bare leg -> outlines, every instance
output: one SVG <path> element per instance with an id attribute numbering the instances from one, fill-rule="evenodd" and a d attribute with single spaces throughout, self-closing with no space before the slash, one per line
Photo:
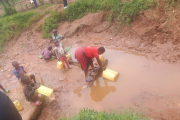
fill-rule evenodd
<path id="1" fill-rule="evenodd" d="M 53 54 L 51 52 L 50 55 L 50 59 L 51 59 Z"/>
<path id="2" fill-rule="evenodd" d="M 91 65 L 93 72 L 95 70 L 94 67 L 93 63 L 92 61 Z"/>
<path id="3" fill-rule="evenodd" d="M 84 70 L 85 76 L 86 81 L 88 78 L 88 68 Z"/>
<path id="4" fill-rule="evenodd" d="M 64 59 L 64 63 L 66 63 L 67 67 L 70 68 L 68 61 L 65 55 Z"/>

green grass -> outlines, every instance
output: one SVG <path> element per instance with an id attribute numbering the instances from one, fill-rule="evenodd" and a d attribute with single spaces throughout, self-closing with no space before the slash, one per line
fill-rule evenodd
<path id="1" fill-rule="evenodd" d="M 31 24 L 36 22 L 43 16 L 42 14 L 37 12 L 30 11 L 28 12 L 24 12 L 9 16 L 3 17 L 0 18 L 0 49 L 1 51 L 3 44 L 4 46 L 4 43 L 9 41 L 10 40 L 15 36 L 21 35 L 20 34 L 20 33 L 27 29 Z"/>
<path id="2" fill-rule="evenodd" d="M 147 9 L 150 7 L 152 7 L 156 6 L 156 0 L 133 0 L 130 2 L 126 2 L 126 1 L 122 4 L 121 0 L 77 0 L 76 2 L 68 6 L 69 7 L 62 12 L 57 12 L 55 11 L 50 13 L 51 15 L 47 18 L 46 19 L 44 24 L 42 25 L 43 37 L 50 37 L 50 34 L 49 34 L 52 30 L 57 28 L 59 22 L 67 20 L 68 21 L 72 21 L 80 18 L 87 14 L 89 12 L 93 12 L 93 13 L 101 11 L 111 11 L 110 15 L 111 16 L 107 18 L 109 19 L 111 24 L 112 20 L 117 20 L 121 23 L 123 24 L 124 23 L 130 24 L 135 18 L 139 13 L 139 12 Z M 109 18 L 112 17 L 116 18 L 117 19 Z"/>
<path id="3" fill-rule="evenodd" d="M 138 114 L 132 110 L 126 111 L 128 110 L 125 110 L 119 113 L 115 111 L 113 111 L 109 113 L 105 112 L 107 111 L 99 112 L 98 112 L 94 110 L 87 109 L 83 109 L 82 111 L 81 109 L 78 115 L 67 118 L 62 118 L 59 120 L 150 120 L 150 119 L 146 117 L 142 114 Z"/>
<path id="4" fill-rule="evenodd" d="M 164 1 L 168 2 L 169 5 L 173 7 L 174 7 L 180 4 L 180 0 L 166 0 Z"/>

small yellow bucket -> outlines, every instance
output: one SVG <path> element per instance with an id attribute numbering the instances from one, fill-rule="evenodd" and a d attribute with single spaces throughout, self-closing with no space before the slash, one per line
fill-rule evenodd
<path id="1" fill-rule="evenodd" d="M 57 62 L 57 68 L 61 70 L 62 68 L 63 70 L 63 62 L 59 61 L 61 62 Z"/>
<path id="2" fill-rule="evenodd" d="M 66 57 L 69 58 L 72 56 L 69 54 L 67 54 Z"/>
<path id="3" fill-rule="evenodd" d="M 116 81 L 119 75 L 119 73 L 109 69 L 105 69 L 107 70 L 103 71 L 102 77 L 103 77 L 107 79 L 112 81 Z"/>
<path id="4" fill-rule="evenodd" d="M 53 89 L 51 89 L 47 87 L 41 85 L 37 90 L 37 92 L 48 97 L 50 97 L 52 94 L 53 93 Z"/>
<path id="5" fill-rule="evenodd" d="M 23 107 L 19 101 L 15 101 L 13 102 L 17 110 L 19 111 L 23 110 Z"/>

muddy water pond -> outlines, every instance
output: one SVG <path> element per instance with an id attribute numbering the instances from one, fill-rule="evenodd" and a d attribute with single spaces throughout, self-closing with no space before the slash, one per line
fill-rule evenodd
<path id="1" fill-rule="evenodd" d="M 179 84 L 180 85 L 180 65 L 175 65 L 157 62 L 152 60 L 149 60 L 147 56 L 131 52 L 119 50 L 106 49 L 106 52 L 103 54 L 104 58 L 108 59 L 108 63 L 107 68 L 116 71 L 120 73 L 120 75 L 116 82 L 114 82 L 104 79 L 101 77 L 96 80 L 91 86 L 85 89 L 81 89 L 81 86 L 66 96 L 66 102 L 70 103 L 69 105 L 72 110 L 72 112 L 77 113 L 79 109 L 86 108 L 94 109 L 98 111 L 102 111 L 104 110 L 109 111 L 112 109 L 120 110 L 123 106 L 124 108 L 135 107 L 140 107 L 144 109 L 148 108 L 149 109 L 157 111 L 160 110 L 164 110 L 169 107 L 177 106 L 180 101 L 177 100 L 180 98 L 179 92 L 180 90 Z M 74 57 L 75 48 L 70 49 L 70 54 Z"/>

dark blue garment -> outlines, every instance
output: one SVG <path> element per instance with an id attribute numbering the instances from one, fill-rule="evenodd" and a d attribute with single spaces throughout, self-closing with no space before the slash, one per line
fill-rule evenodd
<path id="1" fill-rule="evenodd" d="M 22 118 L 16 108 L 13 103 L 9 98 L 9 97 L 4 94 L 4 93 L 0 91 L 0 120 L 22 120 Z"/>
<path id="2" fill-rule="evenodd" d="M 64 7 L 67 7 L 67 0 L 63 0 Z"/>
<path id="3" fill-rule="evenodd" d="M 36 7 L 37 7 L 37 4 L 36 0 L 33 0 Z"/>

